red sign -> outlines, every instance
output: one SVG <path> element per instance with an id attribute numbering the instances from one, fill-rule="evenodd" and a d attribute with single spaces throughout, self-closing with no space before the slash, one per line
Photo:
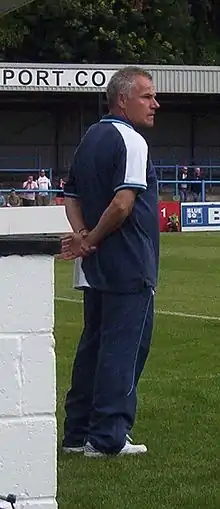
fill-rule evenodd
<path id="1" fill-rule="evenodd" d="M 176 214 L 179 218 L 179 222 L 180 220 L 180 202 L 176 201 L 160 201 L 159 204 L 159 212 L 160 226 L 160 230 L 161 232 L 168 231 L 167 227 L 168 219 L 172 214 Z"/>

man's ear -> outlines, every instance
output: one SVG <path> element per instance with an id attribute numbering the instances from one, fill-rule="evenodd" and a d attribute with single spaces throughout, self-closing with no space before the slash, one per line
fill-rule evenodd
<path id="1" fill-rule="evenodd" d="M 118 98 L 118 104 L 119 108 L 123 111 L 126 105 L 126 103 L 127 99 L 125 95 L 121 93 L 119 93 Z"/>

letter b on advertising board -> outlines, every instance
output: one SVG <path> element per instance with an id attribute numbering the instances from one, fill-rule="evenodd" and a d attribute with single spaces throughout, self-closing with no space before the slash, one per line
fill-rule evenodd
<path id="1" fill-rule="evenodd" d="M 211 224 L 220 224 L 220 207 L 215 207 L 217 208 L 209 208 L 208 211 L 208 223 Z"/>

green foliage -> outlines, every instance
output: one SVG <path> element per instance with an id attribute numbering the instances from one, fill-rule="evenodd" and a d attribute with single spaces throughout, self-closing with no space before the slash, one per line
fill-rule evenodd
<path id="1" fill-rule="evenodd" d="M 138 63 L 161 64 L 216 64 L 220 63 L 219 12 L 216 0 L 144 0 L 56 0 L 40 0 L 27 6 L 22 9 L 3 18 L 0 25 L 0 50 L 2 59 L 12 61 L 58 62 L 87 63 Z"/>

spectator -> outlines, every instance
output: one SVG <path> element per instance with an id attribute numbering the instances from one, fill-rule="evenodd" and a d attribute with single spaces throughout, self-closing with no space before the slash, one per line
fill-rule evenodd
<path id="1" fill-rule="evenodd" d="M 59 178 L 58 184 L 57 189 L 58 187 L 58 191 L 56 195 L 56 204 L 58 205 L 62 205 L 64 202 L 64 189 L 65 181 L 61 178 Z"/>
<path id="2" fill-rule="evenodd" d="M 199 167 L 195 168 L 195 169 L 191 180 L 198 181 L 198 183 L 195 183 L 191 184 L 191 188 L 192 198 L 195 202 L 201 201 L 202 187 L 202 183 L 203 177 L 201 169 Z"/>
<path id="3" fill-rule="evenodd" d="M 58 189 L 59 191 L 57 193 L 57 197 L 63 197 L 64 195 L 64 189 L 65 181 L 61 178 L 59 178 L 58 185 Z"/>
<path id="4" fill-rule="evenodd" d="M 0 191 L 0 207 L 5 207 L 6 206 L 6 202 L 3 194 L 2 193 L 1 189 Z"/>
<path id="5" fill-rule="evenodd" d="M 184 166 L 181 171 L 180 178 L 183 182 L 180 184 L 179 188 L 180 196 L 180 200 L 181 202 L 185 202 L 187 201 L 188 191 L 188 185 L 186 181 L 187 181 L 188 177 L 188 168 L 185 166 Z"/>
<path id="6" fill-rule="evenodd" d="M 36 204 L 35 197 L 35 190 L 39 188 L 38 187 L 37 183 L 33 180 L 33 176 L 31 174 L 29 177 L 28 175 L 28 180 L 23 183 L 23 189 L 29 191 L 28 193 L 24 193 L 23 196 L 23 206 L 33 206 Z"/>
<path id="7" fill-rule="evenodd" d="M 40 173 L 40 175 L 37 181 L 38 186 L 39 190 L 38 197 L 38 205 L 41 206 L 48 206 L 50 202 L 50 199 L 48 191 L 48 190 L 52 188 L 50 179 L 47 178 L 45 174 L 45 170 L 41 170 Z"/>
<path id="8" fill-rule="evenodd" d="M 7 198 L 7 206 L 12 207 L 19 207 L 21 205 L 21 201 L 19 196 L 16 193 L 15 189 L 12 189 L 10 192 L 10 193 Z"/>

